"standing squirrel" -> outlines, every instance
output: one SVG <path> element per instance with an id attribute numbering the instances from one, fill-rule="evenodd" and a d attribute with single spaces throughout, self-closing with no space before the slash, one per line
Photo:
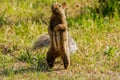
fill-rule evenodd
<path id="1" fill-rule="evenodd" d="M 50 45 L 50 47 L 48 51 L 47 52 L 46 59 L 49 66 L 51 69 L 54 65 L 54 62 L 57 57 L 61 57 L 63 61 L 64 65 L 64 68 L 67 69 L 70 64 L 70 55 L 68 54 L 75 52 L 77 49 L 76 43 L 74 41 L 70 36 L 69 34 L 68 36 L 68 28 L 65 14 L 66 2 L 61 3 L 63 4 L 55 3 L 51 6 L 51 8 L 52 14 L 50 19 L 50 23 L 48 27 L 48 34 L 46 34 L 40 37 L 38 41 L 36 41 L 33 47 L 34 50 L 43 47 Z"/>
<path id="2" fill-rule="evenodd" d="M 52 68 L 54 66 L 54 62 L 57 57 L 61 57 L 63 61 L 64 65 L 64 68 L 67 69 L 70 64 L 69 48 L 68 47 L 68 34 L 67 27 L 68 29 L 67 24 L 65 13 L 66 2 L 65 2 L 63 3 L 62 4 L 62 5 L 58 3 L 54 3 L 51 7 L 52 13 L 50 20 L 50 23 L 48 29 L 48 33 L 50 37 L 50 41 L 51 41 L 49 50 L 48 50 L 47 54 L 46 58 L 47 56 L 47 62 L 50 68 Z"/>

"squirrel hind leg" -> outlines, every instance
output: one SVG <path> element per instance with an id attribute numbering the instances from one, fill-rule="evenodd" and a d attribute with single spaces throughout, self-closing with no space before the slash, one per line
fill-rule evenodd
<path id="1" fill-rule="evenodd" d="M 54 57 L 53 53 L 50 52 L 52 51 L 48 51 L 47 54 L 47 58 L 46 58 L 48 66 L 51 68 L 55 67 L 54 66 L 55 58 L 57 57 Z"/>
<path id="2" fill-rule="evenodd" d="M 67 54 L 65 54 L 61 56 L 62 60 L 63 60 L 64 68 L 67 69 L 68 69 L 68 68 L 70 64 L 70 56 Z"/>

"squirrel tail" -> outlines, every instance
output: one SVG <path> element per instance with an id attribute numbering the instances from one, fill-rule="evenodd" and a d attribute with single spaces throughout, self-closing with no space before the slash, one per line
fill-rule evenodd
<path id="1" fill-rule="evenodd" d="M 75 52 L 77 50 L 78 50 L 77 44 L 76 43 L 74 39 L 68 34 L 68 43 L 69 51 L 71 54 Z"/>
<path id="2" fill-rule="evenodd" d="M 48 33 L 44 34 L 37 39 L 39 40 L 35 41 L 35 43 L 33 45 L 32 50 L 36 50 L 41 48 L 46 47 L 50 45 L 50 38 L 48 34 L 46 34 Z"/>
<path id="3" fill-rule="evenodd" d="M 33 52 L 35 50 L 37 50 L 41 48 L 46 47 L 50 45 L 50 38 L 48 34 L 46 33 L 47 34 L 43 34 L 42 37 L 41 35 L 39 39 L 38 37 L 38 39 L 34 44 L 32 48 Z M 68 36 L 68 40 L 69 52 L 72 53 L 74 53 L 77 49 L 78 51 L 77 45 L 73 38 L 69 35 Z"/>

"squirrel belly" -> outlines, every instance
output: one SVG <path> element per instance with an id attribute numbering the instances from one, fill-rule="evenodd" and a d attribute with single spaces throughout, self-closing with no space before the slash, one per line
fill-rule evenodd
<path id="1" fill-rule="evenodd" d="M 54 48 L 55 48 L 55 50 L 57 50 L 57 51 L 62 51 L 64 49 L 64 47 L 66 47 L 66 45 L 69 45 L 65 43 L 68 43 L 68 38 L 67 38 L 68 36 L 67 36 L 67 31 L 57 31 L 57 32 L 53 32 L 53 37 L 52 38 L 53 38 L 52 40 L 53 40 L 53 44 L 50 44 L 53 45 Z M 65 44 L 65 45 L 64 45 Z"/>

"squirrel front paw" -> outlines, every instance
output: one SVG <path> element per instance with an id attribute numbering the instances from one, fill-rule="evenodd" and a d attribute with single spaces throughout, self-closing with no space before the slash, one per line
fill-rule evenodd
<path id="1" fill-rule="evenodd" d="M 57 25 L 54 29 L 54 31 L 58 31 L 58 27 Z"/>
<path id="2" fill-rule="evenodd" d="M 63 25 L 60 24 L 58 25 L 54 28 L 54 31 L 65 30 L 66 30 L 66 27 Z"/>
<path id="3" fill-rule="evenodd" d="M 54 31 L 58 31 L 60 27 L 60 23 L 59 25 L 55 26 Z"/>

